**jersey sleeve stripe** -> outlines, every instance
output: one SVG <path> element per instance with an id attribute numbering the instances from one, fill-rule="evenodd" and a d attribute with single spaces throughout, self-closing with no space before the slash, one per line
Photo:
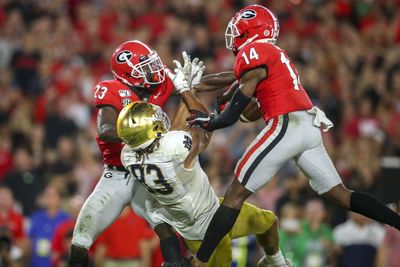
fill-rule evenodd
<path id="1" fill-rule="evenodd" d="M 260 153 L 247 170 L 241 182 L 241 183 L 244 187 L 247 183 L 250 177 L 254 171 L 260 163 L 265 157 L 280 141 L 284 136 L 288 128 L 289 116 L 288 114 L 284 114 L 283 117 L 283 122 L 282 127 L 279 133 L 273 141 Z"/>
<path id="2" fill-rule="evenodd" d="M 259 141 L 251 147 L 248 151 L 242 158 L 238 164 L 238 165 L 237 169 L 235 173 L 235 177 L 239 177 L 242 169 L 247 162 L 251 156 L 262 144 L 266 142 L 266 141 L 273 133 L 276 129 L 278 124 L 278 118 L 273 118 L 272 125 L 269 129 Z"/>

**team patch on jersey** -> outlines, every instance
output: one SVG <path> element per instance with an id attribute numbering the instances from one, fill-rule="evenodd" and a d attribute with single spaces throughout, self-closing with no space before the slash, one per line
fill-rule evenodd
<path id="1" fill-rule="evenodd" d="M 131 102 L 132 104 L 132 100 L 128 98 L 124 98 L 122 101 L 122 106 L 124 107 L 130 104 Z"/>
<path id="2" fill-rule="evenodd" d="M 127 97 L 131 96 L 131 92 L 128 90 L 119 90 L 119 96 L 122 97 Z"/>
<path id="3" fill-rule="evenodd" d="M 132 58 L 132 56 L 133 56 L 131 51 L 130 51 L 125 50 L 121 52 L 117 55 L 116 60 L 118 63 L 122 64 L 126 62 Z"/>
<path id="4" fill-rule="evenodd" d="M 185 135 L 184 138 L 185 140 L 183 142 L 185 148 L 189 150 L 187 151 L 190 151 L 192 144 L 192 140 L 189 136 Z"/>
<path id="5" fill-rule="evenodd" d="M 255 17 L 256 17 L 256 11 L 249 9 L 244 11 L 243 11 L 240 16 L 240 18 L 244 19 L 248 20 L 246 19 L 251 19 Z"/>

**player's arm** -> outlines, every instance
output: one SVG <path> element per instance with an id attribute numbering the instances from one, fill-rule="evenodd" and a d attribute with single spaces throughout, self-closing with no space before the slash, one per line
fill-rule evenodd
<path id="1" fill-rule="evenodd" d="M 192 141 L 191 147 L 189 153 L 186 158 L 184 162 L 184 166 L 187 170 L 193 168 L 196 159 L 198 155 L 206 149 L 208 145 L 212 135 L 201 129 L 197 128 L 190 130 Z M 207 113 L 207 110 L 196 97 L 192 98 L 187 96 L 185 98 L 186 93 L 183 93 L 182 98 L 184 99 L 180 103 L 171 124 L 171 130 L 179 130 L 188 131 L 186 120 L 189 116 L 188 107 L 195 107 Z"/>
<path id="2" fill-rule="evenodd" d="M 212 118 L 207 114 L 199 110 L 194 109 L 190 110 L 191 112 L 191 119 L 189 123 L 193 126 L 198 125 L 204 129 L 209 131 L 213 131 L 221 128 L 225 128 L 231 126 L 239 119 L 241 114 L 249 103 L 251 98 L 254 94 L 258 84 L 263 80 L 267 78 L 267 70 L 263 67 L 258 67 L 246 72 L 242 75 L 240 79 L 239 90 L 236 91 L 231 100 L 228 106 L 218 117 Z"/>
<path id="3" fill-rule="evenodd" d="M 206 75 L 202 77 L 199 84 L 195 85 L 194 84 L 194 88 L 199 92 L 206 91 L 212 91 L 220 89 L 225 87 L 233 83 L 236 79 L 235 75 L 234 75 L 233 71 L 229 71 L 227 72 L 221 72 L 219 73 Z"/>
<path id="4" fill-rule="evenodd" d="M 99 138 L 103 141 L 120 143 L 123 141 L 118 137 L 116 123 L 117 125 L 118 112 L 113 107 L 109 106 L 104 106 L 99 109 L 99 111 L 97 121 L 97 131 Z"/>

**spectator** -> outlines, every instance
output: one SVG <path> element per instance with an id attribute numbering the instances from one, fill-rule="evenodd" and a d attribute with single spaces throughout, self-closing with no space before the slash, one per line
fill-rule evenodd
<path id="1" fill-rule="evenodd" d="M 143 219 L 134 214 L 130 208 L 125 208 L 118 219 L 105 231 L 101 234 L 96 242 L 96 266 L 101 267 L 150 267 L 152 263 L 152 254 L 155 249 L 154 245 L 158 246 L 158 239 L 155 234 Z M 161 264 L 162 260 L 158 265 L 159 266 Z"/>
<path id="2" fill-rule="evenodd" d="M 20 249 L 14 246 L 13 242 L 12 241 L 11 233 L 9 229 L 5 227 L 0 227 L 0 267 L 21 267 L 21 259 L 22 253 Z"/>
<path id="3" fill-rule="evenodd" d="M 32 213 L 30 217 L 30 224 L 29 235 L 32 245 L 32 253 L 30 263 L 30 267 L 51 267 L 51 243 L 54 236 L 55 230 L 59 224 L 69 219 L 69 215 L 60 209 L 61 201 L 61 194 L 58 189 L 52 185 L 48 185 L 43 192 L 41 196 L 40 203 L 43 208 Z"/>
<path id="4" fill-rule="evenodd" d="M 296 166 L 293 166 L 289 164 L 277 174 L 282 177 L 284 189 L 285 190 L 281 197 L 277 201 L 276 205 L 276 209 L 278 217 L 280 216 L 281 209 L 285 204 L 290 202 L 295 204 L 299 206 L 303 206 L 306 203 L 307 197 L 305 186 L 305 182 L 302 175 L 298 170 Z"/>
<path id="5" fill-rule="evenodd" d="M 331 263 L 332 259 L 333 240 L 332 231 L 329 225 L 323 222 L 326 220 L 326 209 L 323 203 L 319 198 L 307 201 L 305 209 L 305 218 L 302 223 L 301 232 L 299 236 L 300 253 L 304 267 L 320 267 L 327 266 Z"/>
<path id="6" fill-rule="evenodd" d="M 31 153 L 27 149 L 23 148 L 18 148 L 14 153 L 14 168 L 9 172 L 5 175 L 4 182 L 13 192 L 16 199 L 21 206 L 24 215 L 27 216 L 35 209 L 36 198 L 42 189 L 44 185 L 44 181 L 43 174 L 41 168 L 35 168 L 33 160 Z"/>
<path id="7" fill-rule="evenodd" d="M 20 50 L 15 51 L 11 59 L 11 66 L 14 71 L 14 80 L 24 93 L 32 97 L 39 94 L 41 90 L 38 73 L 38 68 L 41 57 L 40 53 L 36 46 L 36 41 L 35 37 L 32 33 L 28 33 L 23 36 L 22 46 Z"/>
<path id="8" fill-rule="evenodd" d="M 293 262 L 295 266 L 301 266 L 301 259 L 297 249 L 298 237 L 301 231 L 301 224 L 300 215 L 301 211 L 298 206 L 289 202 L 282 206 L 280 220 L 280 230 L 279 228 L 280 246 L 285 258 L 289 259 Z"/>
<path id="9" fill-rule="evenodd" d="M 28 253 L 28 247 L 27 240 L 25 235 L 24 222 L 24 217 L 15 209 L 15 205 L 12 191 L 8 187 L 4 185 L 0 185 L 0 227 L 6 228 L 9 230 L 11 239 L 13 244 L 14 244 L 23 251 L 25 255 Z"/>
<path id="10" fill-rule="evenodd" d="M 257 263 L 257 259 L 262 257 L 257 252 L 257 244 L 255 236 L 245 236 L 240 238 L 232 240 L 232 260 L 231 267 L 240 267 L 255 266 Z"/>
<path id="11" fill-rule="evenodd" d="M 361 215 L 354 213 L 350 213 L 349 218 L 346 222 L 337 226 L 334 230 L 334 237 L 336 242 L 340 247 L 340 255 L 338 261 L 340 267 L 349 267 L 360 266 L 367 267 L 382 266 L 381 263 L 376 263 L 377 257 L 377 253 L 383 243 L 385 232 L 384 227 L 377 223 L 373 222 L 369 219 Z"/>
<path id="12" fill-rule="evenodd" d="M 82 206 L 85 200 L 79 195 L 74 195 L 69 202 L 69 212 L 71 217 L 63 222 L 62 222 L 55 228 L 54 235 L 51 242 L 51 254 L 52 267 L 66 267 L 68 262 L 69 249 L 71 242 L 72 238 L 72 234 L 74 229 L 77 217 Z"/>

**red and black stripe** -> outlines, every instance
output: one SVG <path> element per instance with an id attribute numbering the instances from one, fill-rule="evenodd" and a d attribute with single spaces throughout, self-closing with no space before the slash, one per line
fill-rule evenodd
<path id="1" fill-rule="evenodd" d="M 241 182 L 241 183 L 244 187 L 247 183 L 250 177 L 254 171 L 267 154 L 278 144 L 285 134 L 287 130 L 288 126 L 289 118 L 288 114 L 284 114 L 283 116 L 283 120 L 282 127 L 280 131 L 276 137 L 255 159 L 247 170 Z M 275 131 L 276 127 L 276 125 L 272 125 L 270 129 L 264 136 L 249 152 L 241 163 L 238 169 L 237 173 L 237 177 L 239 177 L 239 174 L 241 169 L 254 151 L 256 149 L 263 143 L 264 143 L 269 136 Z M 277 124 L 278 119 L 277 119 L 272 123 Z"/>

